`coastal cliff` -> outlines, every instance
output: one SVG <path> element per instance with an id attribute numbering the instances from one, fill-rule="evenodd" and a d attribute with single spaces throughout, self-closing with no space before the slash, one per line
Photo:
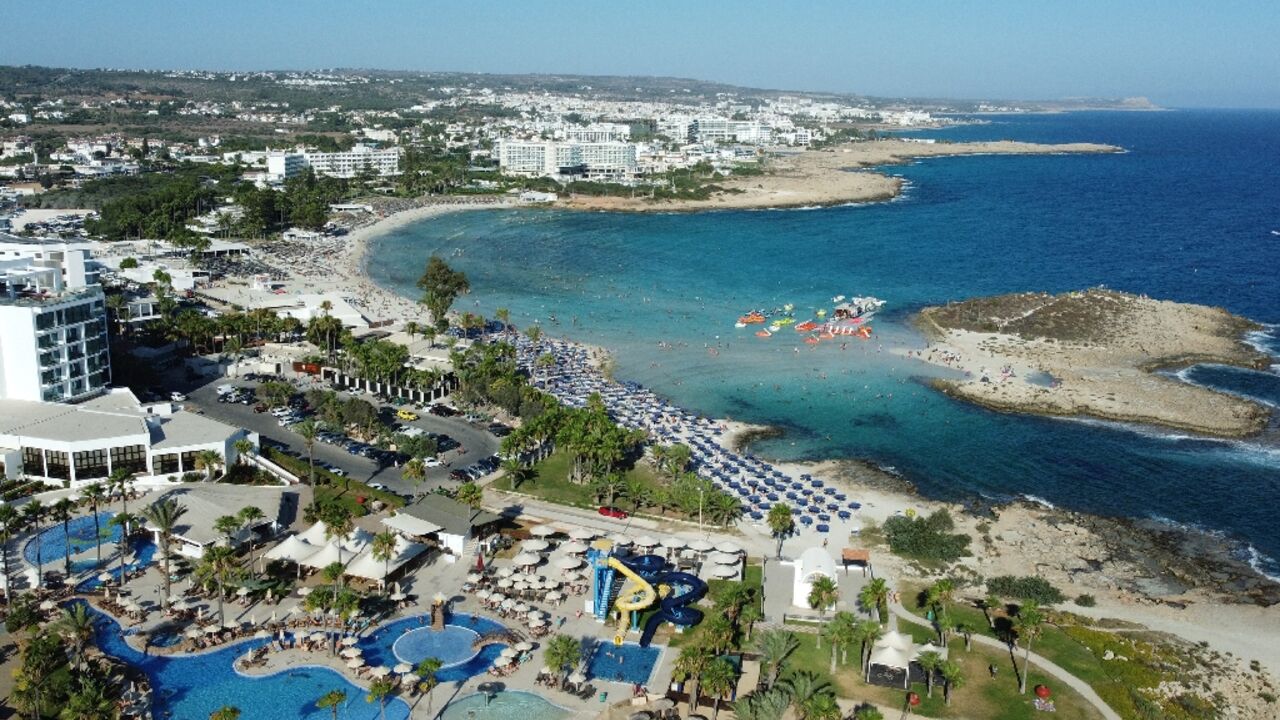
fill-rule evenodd
<path id="1" fill-rule="evenodd" d="M 965 372 L 964 379 L 937 379 L 934 386 L 951 395 L 995 410 L 1061 416 L 1082 416 L 1155 425 L 1220 437 L 1240 438 L 1261 432 L 1269 420 L 1269 410 L 1253 401 L 1169 378 L 1154 371 L 1207 362 L 1261 370 L 1271 359 L 1241 341 L 1242 334 L 1259 326 L 1219 308 L 1165 301 L 1102 289 L 1060 294 L 1024 293 L 977 299 L 921 310 L 915 322 L 932 342 L 922 354 L 924 360 Z"/>
<path id="2" fill-rule="evenodd" d="M 889 200 L 901 194 L 901 179 L 862 169 L 909 162 L 919 158 L 977 155 L 1093 154 L 1124 152 L 1120 147 L 1090 143 L 1044 144 L 1008 141 L 952 143 L 926 143 L 895 139 L 853 143 L 823 150 L 811 150 L 792 155 L 767 159 L 765 175 L 738 178 L 730 177 L 716 183 L 722 189 L 704 200 L 652 200 L 646 197 L 610 197 L 580 196 L 565 198 L 559 204 L 573 209 L 648 212 L 686 212 L 722 209 L 751 209 L 813 207 Z"/>

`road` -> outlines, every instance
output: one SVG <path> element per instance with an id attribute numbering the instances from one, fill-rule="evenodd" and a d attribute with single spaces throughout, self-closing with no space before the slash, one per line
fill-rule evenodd
<path id="1" fill-rule="evenodd" d="M 347 472 L 349 477 L 365 482 L 383 483 L 393 492 L 410 495 L 431 490 L 438 486 L 452 486 L 458 484 L 448 478 L 451 469 L 464 467 L 497 452 L 500 441 L 485 429 L 458 418 L 445 418 L 423 414 L 417 421 L 406 423 L 430 432 L 448 435 L 460 443 L 460 447 L 441 455 L 447 466 L 428 468 L 426 482 L 419 484 L 403 479 L 400 467 L 382 466 L 373 460 L 349 453 L 337 446 L 316 441 L 313 451 L 316 462 L 327 462 Z M 189 392 L 186 407 L 198 409 L 210 418 L 259 433 L 262 438 L 282 443 L 306 456 L 306 445 L 298 434 L 278 424 L 277 419 L 268 413 L 255 413 L 251 405 L 218 402 L 216 388 L 224 383 L 249 388 L 256 387 L 257 383 L 241 379 L 218 378 Z M 379 405 L 372 396 L 358 395 L 364 399 Z M 350 397 L 349 393 L 338 393 L 342 397 Z"/>

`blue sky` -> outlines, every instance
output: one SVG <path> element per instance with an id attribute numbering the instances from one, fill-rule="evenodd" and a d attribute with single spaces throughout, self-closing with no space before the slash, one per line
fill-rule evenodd
<path id="1" fill-rule="evenodd" d="M 625 3 L 530 0 L 488 3 L 393 0 L 205 0 L 65 0 L 6 13 L 6 42 L 0 45 L 0 63 L 82 67 L 276 69 L 351 67 L 397 69 L 683 76 L 760 87 L 854 92 L 885 96 L 1036 99 L 1087 96 L 1144 96 L 1170 106 L 1280 107 L 1280 2 L 1247 0 L 909 0 L 905 2 L 832 1 L 796 2 L 635 0 Z"/>

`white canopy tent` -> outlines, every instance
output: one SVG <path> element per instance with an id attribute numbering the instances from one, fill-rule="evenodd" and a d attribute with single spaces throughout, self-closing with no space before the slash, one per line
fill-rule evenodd
<path id="1" fill-rule="evenodd" d="M 319 550 L 300 560 L 299 564 L 310 568 L 321 569 L 331 564 L 339 562 L 345 563 L 350 561 L 356 554 L 348 551 L 340 552 L 336 543 L 327 543 Z"/>
<path id="2" fill-rule="evenodd" d="M 321 548 L 304 540 L 296 535 L 292 535 L 265 553 L 266 560 L 283 560 L 298 563 L 303 559 L 316 553 Z"/>
<path id="3" fill-rule="evenodd" d="M 390 559 L 386 561 L 374 557 L 371 549 L 364 551 L 355 558 L 346 569 L 345 573 L 350 576 L 363 578 L 382 582 L 389 575 L 395 572 L 415 557 L 426 551 L 426 546 L 406 540 L 402 538 L 397 538 L 396 551 Z"/>

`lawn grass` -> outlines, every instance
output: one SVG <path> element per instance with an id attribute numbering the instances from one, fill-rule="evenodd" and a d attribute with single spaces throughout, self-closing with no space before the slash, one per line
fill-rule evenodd
<path id="1" fill-rule="evenodd" d="M 911 688 L 923 700 L 914 713 L 924 717 L 981 718 L 995 720 L 1028 720 L 1044 716 L 1033 708 L 1033 694 L 1021 695 L 1009 656 L 1005 652 L 975 646 L 972 651 L 966 652 L 962 640 L 953 640 L 949 646 L 950 658 L 962 667 L 965 683 L 953 692 L 951 706 L 944 704 L 941 684 L 935 684 L 933 698 L 928 698 L 925 685 L 919 682 Z M 849 648 L 846 664 L 838 663 L 834 676 L 830 671 L 832 647 L 824 641 L 819 648 L 819 640 L 813 633 L 797 632 L 800 646 L 788 661 L 783 677 L 796 672 L 809 671 L 832 683 L 838 695 L 860 701 L 870 701 L 886 707 L 902 708 L 907 690 L 870 685 L 863 681 L 858 665 L 858 647 Z M 1058 717 L 1092 720 L 1101 716 L 1081 697 L 1032 667 L 1028 687 L 1042 683 L 1053 689 Z M 989 676 L 988 665 L 998 666 L 998 675 L 994 679 Z M 916 629 L 905 623 L 899 630 L 916 635 Z"/>

